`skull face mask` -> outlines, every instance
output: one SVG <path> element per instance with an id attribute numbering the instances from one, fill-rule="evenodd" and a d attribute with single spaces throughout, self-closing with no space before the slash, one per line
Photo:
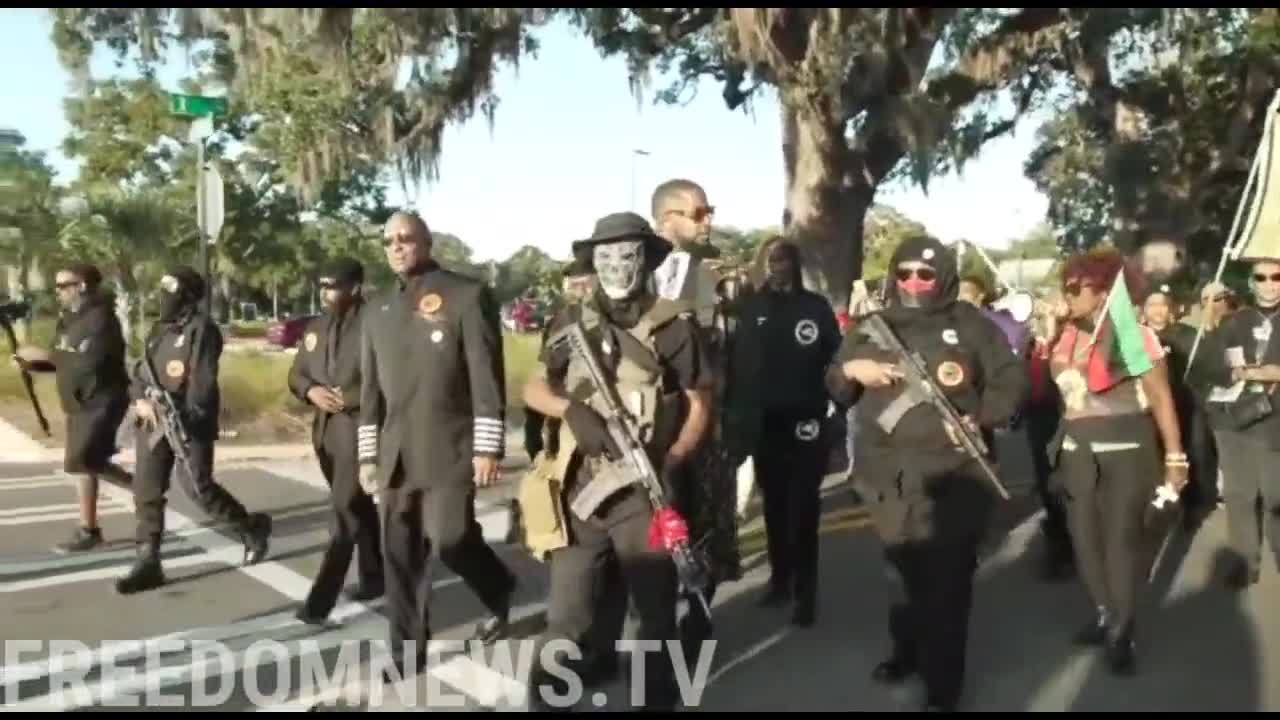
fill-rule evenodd
<path id="1" fill-rule="evenodd" d="M 644 261 L 643 241 L 636 240 L 609 243 L 598 245 L 593 248 L 593 261 L 600 287 L 609 299 L 622 300 L 630 297 L 641 288 L 641 272 Z"/>

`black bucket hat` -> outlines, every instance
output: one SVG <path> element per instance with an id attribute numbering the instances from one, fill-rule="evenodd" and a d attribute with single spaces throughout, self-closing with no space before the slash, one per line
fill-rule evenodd
<path id="1" fill-rule="evenodd" d="M 646 265 L 646 270 L 650 272 L 659 266 L 673 248 L 667 240 L 654 233 L 648 221 L 636 213 L 622 212 L 604 216 L 597 221 L 591 237 L 573 242 L 572 249 L 575 269 L 594 272 L 592 257 L 594 246 L 605 243 L 622 240 L 639 240 L 644 241 Z"/>

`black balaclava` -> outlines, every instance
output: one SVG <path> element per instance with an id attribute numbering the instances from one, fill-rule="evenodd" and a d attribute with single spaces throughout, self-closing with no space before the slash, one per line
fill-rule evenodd
<path id="1" fill-rule="evenodd" d="M 895 251 L 890 262 L 885 282 L 886 312 L 895 319 L 909 321 L 917 317 L 928 316 L 950 307 L 957 301 L 960 282 L 957 264 L 953 253 L 938 240 L 923 235 L 905 239 Z M 924 281 L 917 275 L 913 275 L 905 281 L 898 277 L 898 264 L 910 261 L 919 261 L 935 269 L 935 277 L 930 281 Z"/>
<path id="2" fill-rule="evenodd" d="M 187 266 L 179 266 L 169 270 L 161 282 L 159 321 L 167 323 L 179 322 L 193 311 L 204 293 L 204 280 L 195 270 Z M 168 279 L 176 280 L 176 288 Z"/>

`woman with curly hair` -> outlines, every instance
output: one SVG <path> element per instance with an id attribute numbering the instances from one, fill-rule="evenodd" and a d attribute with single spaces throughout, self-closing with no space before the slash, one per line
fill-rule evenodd
<path id="1" fill-rule="evenodd" d="M 1106 351 L 1116 326 L 1104 322 L 1108 299 L 1122 273 L 1127 287 L 1139 290 L 1142 282 L 1119 253 L 1105 249 L 1067 258 L 1062 275 L 1063 298 L 1055 312 L 1056 326 L 1050 341 L 1050 371 L 1062 396 L 1063 421 L 1051 447 L 1051 457 L 1057 457 L 1052 484 L 1064 498 L 1078 571 L 1097 613 L 1076 638 L 1077 643 L 1103 646 L 1111 669 L 1119 675 L 1134 672 L 1134 605 L 1150 556 L 1145 545 L 1144 528 L 1147 511 L 1161 480 L 1176 492 L 1187 482 L 1187 465 L 1162 346 L 1150 327 L 1139 326 L 1150 368 L 1135 375 L 1117 370 Z"/>

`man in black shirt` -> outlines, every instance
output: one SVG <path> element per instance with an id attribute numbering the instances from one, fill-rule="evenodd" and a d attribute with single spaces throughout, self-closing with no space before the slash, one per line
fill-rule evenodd
<path id="1" fill-rule="evenodd" d="M 125 368 L 125 343 L 119 322 L 113 311 L 111 296 L 101 289 L 101 273 L 93 265 L 77 264 L 58 272 L 55 277 L 55 287 L 62 310 L 56 329 L 56 344 L 52 353 L 28 346 L 19 349 L 16 358 L 20 366 L 35 371 L 54 371 L 61 405 L 66 418 L 65 472 L 81 475 L 79 487 L 81 524 L 70 539 L 54 548 L 60 552 L 86 551 L 99 546 L 104 542 L 97 521 L 98 480 L 102 476 L 125 484 L 131 481 L 130 475 L 110 460 L 117 450 L 116 435 L 128 409 L 128 380 Z"/>
<path id="2" fill-rule="evenodd" d="M 672 511 L 657 517 L 644 488 L 634 481 L 609 496 L 585 518 L 574 514 L 572 504 L 589 484 L 606 479 L 601 459 L 621 457 L 600 416 L 599 403 L 580 366 L 565 351 L 541 355 L 543 371 L 535 374 L 524 390 L 525 404 L 550 418 L 563 420 L 556 471 L 564 487 L 562 498 L 568 530 L 567 545 L 550 551 L 550 593 L 545 641 L 584 642 L 600 603 L 593 590 L 603 585 L 599 574 L 612 555 L 616 560 L 639 618 L 638 640 L 661 642 L 661 650 L 633 656 L 633 662 L 644 662 L 644 684 L 640 702 L 647 710 L 671 710 L 677 702 L 675 679 L 667 642 L 677 640 L 676 603 L 678 588 L 674 565 L 664 548 L 688 528 Z M 696 326 L 681 314 L 681 304 L 654 296 L 647 280 L 670 246 L 651 231 L 646 220 L 630 212 L 601 218 L 591 239 L 575 243 L 574 252 L 595 270 L 598 288 L 590 300 L 561 312 L 552 323 L 551 336 L 575 320 L 582 323 L 606 374 L 640 427 L 645 428 L 649 456 L 666 483 L 686 476 L 678 472 L 703 439 L 708 425 L 710 382 Z M 547 688 L 555 684 L 546 668 L 538 668 L 530 680 L 534 707 L 565 690 Z"/>
<path id="3" fill-rule="evenodd" d="M 1229 543 L 1236 560 L 1226 582 L 1232 587 L 1243 588 L 1258 582 L 1260 575 L 1262 538 L 1268 538 L 1276 564 L 1280 567 L 1280 474 L 1275 470 L 1280 464 L 1280 398 L 1275 391 L 1280 384 L 1280 327 L 1276 319 L 1280 312 L 1280 260 L 1254 261 L 1249 281 L 1254 300 L 1227 317 L 1206 340 L 1201 356 L 1196 358 L 1197 371 L 1209 384 L 1225 389 L 1210 400 L 1211 411 L 1222 418 L 1215 433 L 1223 476 L 1223 495 L 1226 506 Z"/>
<path id="4" fill-rule="evenodd" d="M 332 611 L 347 574 L 353 553 L 358 547 L 359 585 L 352 598 L 362 602 L 381 596 L 384 587 L 379 536 L 379 522 L 372 498 L 360 487 L 356 448 L 356 415 L 359 410 L 361 380 L 360 355 L 361 322 L 366 306 L 360 294 L 364 268 L 354 259 L 346 258 L 336 261 L 319 282 L 326 311 L 307 326 L 287 380 L 292 395 L 315 408 L 312 438 L 319 463 L 330 488 L 333 507 L 330 543 L 324 555 L 313 586 L 297 616 L 308 623 L 321 623 Z"/>
<path id="5" fill-rule="evenodd" d="M 397 277 L 392 287 L 372 298 L 362 319 L 360 408 L 357 442 L 361 484 L 369 494 L 380 493 L 387 600 L 392 656 L 403 676 L 425 669 L 431 632 L 428 587 L 423 581 L 432 553 L 471 588 L 490 613 L 476 629 L 476 639 L 490 643 L 506 635 L 516 578 L 487 543 L 475 514 L 476 489 L 497 482 L 505 449 L 505 385 L 499 313 L 489 287 L 478 280 L 443 268 L 431 256 L 433 238 L 427 225 L 417 214 L 397 213 L 386 222 L 383 241 L 389 267 Z"/>
<path id="6" fill-rule="evenodd" d="M 729 387 L 732 399 L 729 415 L 737 418 L 734 456 L 753 456 L 763 496 L 771 577 L 762 603 L 773 607 L 794 600 L 793 622 L 801 627 L 814 623 L 816 610 L 820 490 L 832 437 L 825 421 L 829 397 L 823 383 L 824 372 L 842 340 L 834 313 L 826 298 L 803 287 L 798 246 L 777 237 L 766 243 L 767 272 L 764 288 L 745 299 L 740 310 L 739 334 Z"/>

